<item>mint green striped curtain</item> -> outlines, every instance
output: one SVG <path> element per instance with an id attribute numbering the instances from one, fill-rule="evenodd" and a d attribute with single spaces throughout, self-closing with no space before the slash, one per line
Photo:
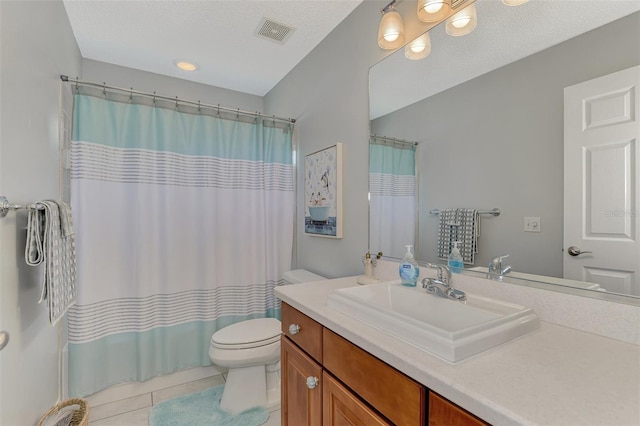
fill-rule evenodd
<path id="1" fill-rule="evenodd" d="M 402 258 L 406 251 L 405 246 L 409 244 L 414 245 L 416 226 L 416 172 L 415 145 L 386 143 L 384 138 L 371 137 L 369 148 L 370 236 L 370 249 L 374 252 L 382 251 L 385 256 Z"/>
<path id="2" fill-rule="evenodd" d="M 69 313 L 69 394 L 81 397 L 121 382 L 146 380 L 155 376 L 193 367 L 210 365 L 208 351 L 211 333 L 237 321 L 261 317 L 279 317 L 280 306 L 272 291 L 291 264 L 295 200 L 292 131 L 289 125 L 277 127 L 272 122 L 231 120 L 214 116 L 77 94 L 75 98 L 71 175 L 71 201 L 76 231 L 78 278 L 78 299 Z"/>

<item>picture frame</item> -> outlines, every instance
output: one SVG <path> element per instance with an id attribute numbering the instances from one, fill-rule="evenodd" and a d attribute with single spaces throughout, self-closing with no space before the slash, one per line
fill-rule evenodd
<path id="1" fill-rule="evenodd" d="M 304 232 L 309 235 L 328 238 L 342 238 L 343 234 L 342 201 L 342 158 L 343 150 L 342 143 L 337 143 L 333 145 L 305 156 L 304 161 L 304 186 L 305 196 L 304 200 L 305 210 L 305 221 Z"/>

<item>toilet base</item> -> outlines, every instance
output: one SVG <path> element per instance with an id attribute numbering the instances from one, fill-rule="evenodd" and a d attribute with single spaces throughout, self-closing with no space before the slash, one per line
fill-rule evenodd
<path id="1" fill-rule="evenodd" d="M 267 365 L 266 368 L 266 378 L 267 400 L 267 408 L 272 408 L 280 405 L 281 399 L 281 389 L 280 366 L 280 360 L 276 363 Z"/>
<path id="2" fill-rule="evenodd" d="M 261 406 L 269 408 L 276 406 L 280 403 L 280 379 L 279 362 L 267 366 L 263 365 L 229 369 L 220 405 L 223 410 L 233 413 L 237 413 L 256 406 Z"/>

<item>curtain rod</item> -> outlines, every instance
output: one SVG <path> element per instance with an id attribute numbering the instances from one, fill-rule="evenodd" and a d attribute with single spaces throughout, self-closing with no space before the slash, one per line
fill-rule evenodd
<path id="1" fill-rule="evenodd" d="M 382 136 L 378 136 L 374 134 L 369 136 L 375 140 L 380 140 L 384 142 L 390 142 L 394 143 L 411 145 L 416 146 L 419 144 L 418 142 L 394 138 L 390 137 Z"/>
<path id="2" fill-rule="evenodd" d="M 283 118 L 274 116 L 268 116 L 258 112 L 253 112 L 230 108 L 217 105 L 204 104 L 199 101 L 181 100 L 176 96 L 175 98 L 159 95 L 152 93 L 137 91 L 132 88 L 128 89 L 109 85 L 79 80 L 78 79 L 72 80 L 66 75 L 60 75 L 60 79 L 64 82 L 68 82 L 73 84 L 87 86 L 124 92 L 133 95 L 143 96 L 152 98 L 165 100 L 195 106 L 199 108 L 208 108 L 226 112 L 245 115 L 293 124 L 297 121 L 291 118 Z"/>

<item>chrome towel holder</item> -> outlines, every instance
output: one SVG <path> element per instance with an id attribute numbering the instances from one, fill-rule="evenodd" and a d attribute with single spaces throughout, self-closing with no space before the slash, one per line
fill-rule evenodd
<path id="1" fill-rule="evenodd" d="M 490 214 L 494 216 L 498 216 L 501 214 L 501 210 L 499 208 L 495 208 L 491 210 L 478 210 L 478 214 Z M 430 214 L 435 215 L 436 215 L 440 213 L 440 209 L 433 209 L 429 211 Z"/>
<path id="2" fill-rule="evenodd" d="M 11 204 L 5 196 L 0 196 L 0 218 L 6 216 L 9 211 L 13 211 L 25 209 L 34 209 L 41 210 L 45 207 L 38 203 L 33 203 L 24 205 L 16 204 Z"/>

